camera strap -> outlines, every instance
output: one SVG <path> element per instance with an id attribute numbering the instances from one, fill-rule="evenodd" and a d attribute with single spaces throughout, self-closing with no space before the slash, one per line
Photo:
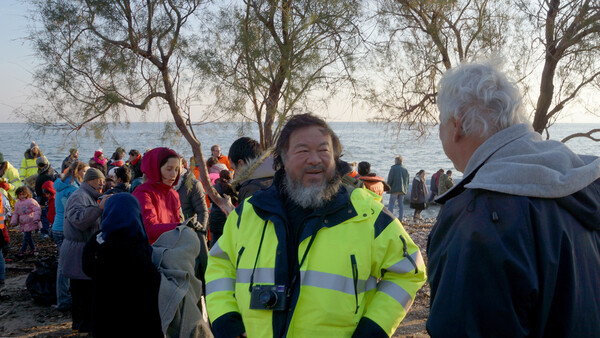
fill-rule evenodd
<path id="1" fill-rule="evenodd" d="M 254 274 L 256 269 L 258 258 L 261 250 L 268 221 L 269 220 L 265 220 L 263 228 L 259 245 L 258 249 L 253 268 L 252 273 L 250 279 L 249 292 L 252 292 L 253 282 L 254 278 Z"/>
<path id="2" fill-rule="evenodd" d="M 316 237 L 317 233 L 320 229 L 324 219 L 326 215 L 321 215 L 319 222 L 315 227 L 311 235 L 311 237 L 306 249 L 298 266 L 298 271 L 294 275 L 287 293 L 287 299 L 291 298 L 293 290 L 295 289 L 298 278 L 300 274 L 300 269 L 303 264 L 314 241 Z"/>

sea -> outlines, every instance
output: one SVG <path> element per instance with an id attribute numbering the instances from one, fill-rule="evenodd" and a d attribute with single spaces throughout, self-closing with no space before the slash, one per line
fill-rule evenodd
<path id="1" fill-rule="evenodd" d="M 132 123 L 110 125 L 107 131 L 83 130 L 76 132 L 63 131 L 57 128 L 48 128 L 44 131 L 34 129 L 25 123 L 0 123 L 0 151 L 11 164 L 18 169 L 24 154 L 32 140 L 36 142 L 54 168 L 60 168 L 62 161 L 68 154 L 69 148 L 75 147 L 79 149 L 80 159 L 88 161 L 99 147 L 103 150 L 105 157 L 110 158 L 119 145 L 127 150 L 136 149 L 143 153 L 146 149 L 162 146 L 173 148 L 179 153 L 189 159 L 192 154 L 191 148 L 183 137 L 173 132 L 173 124 L 159 122 L 130 122 Z M 454 179 L 460 179 L 462 174 L 454 169 L 452 162 L 445 156 L 438 134 L 437 127 L 432 127 L 427 135 L 421 136 L 411 131 L 403 130 L 399 132 L 391 125 L 367 122 L 331 122 L 330 125 L 339 137 L 343 147 L 343 160 L 350 162 L 368 161 L 371 165 L 371 171 L 382 177 L 386 178 L 396 156 L 401 155 L 412 178 L 419 170 L 424 169 L 428 179 L 437 169 L 452 170 Z M 200 141 L 205 159 L 210 155 L 210 147 L 215 144 L 219 144 L 223 154 L 227 155 L 231 143 L 239 137 L 246 136 L 258 139 L 257 125 L 232 122 L 217 122 L 194 126 L 194 133 Z M 558 140 L 577 132 L 585 132 L 600 127 L 598 123 L 591 124 L 587 123 L 563 124 L 557 123 L 549 129 L 551 139 Z M 577 153 L 600 156 L 600 143 L 586 138 L 576 138 L 565 143 Z M 435 209 L 424 213 L 425 217 L 434 216 Z M 388 196 L 384 194 L 384 203 L 387 203 Z M 405 210 L 405 215 L 410 211 Z"/>

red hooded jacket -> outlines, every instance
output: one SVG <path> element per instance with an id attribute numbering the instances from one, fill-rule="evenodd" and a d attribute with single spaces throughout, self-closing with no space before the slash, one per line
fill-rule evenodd
<path id="1" fill-rule="evenodd" d="M 53 186 L 53 181 L 49 180 L 49 181 L 44 182 L 42 186 L 42 190 L 45 192 L 49 192 L 51 195 L 48 199 L 48 200 L 47 218 L 51 225 L 52 224 L 54 223 L 55 215 L 56 215 L 55 206 L 55 198 L 56 192 Z"/>
<path id="2" fill-rule="evenodd" d="M 144 155 L 142 161 L 141 170 L 146 176 L 148 180 L 136 188 L 133 193 L 140 203 L 143 219 L 143 223 L 149 239 L 150 244 L 154 243 L 162 233 L 172 230 L 181 222 L 180 217 L 180 202 L 178 193 L 172 187 L 162 183 L 162 177 L 160 171 L 160 164 L 162 160 L 170 156 L 178 156 L 174 150 L 168 148 L 160 147 L 151 150 Z M 179 179 L 179 173 L 174 183 L 175 186 Z"/>

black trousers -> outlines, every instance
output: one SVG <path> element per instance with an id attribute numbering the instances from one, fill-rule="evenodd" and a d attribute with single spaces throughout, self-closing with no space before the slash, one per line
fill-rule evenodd
<path id="1" fill-rule="evenodd" d="M 92 285 L 92 281 L 90 280 L 71 279 L 70 283 L 72 298 L 72 329 L 82 332 L 87 332 L 91 333 L 93 329 L 92 312 L 92 296 L 93 290 Z"/>

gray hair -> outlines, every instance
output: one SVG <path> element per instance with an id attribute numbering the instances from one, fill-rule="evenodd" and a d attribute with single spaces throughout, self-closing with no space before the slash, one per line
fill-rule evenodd
<path id="1" fill-rule="evenodd" d="M 437 105 L 440 112 L 440 123 L 445 123 L 451 118 L 462 121 L 462 128 L 465 134 L 476 135 L 486 138 L 501 130 L 520 123 L 526 123 L 527 119 L 522 112 L 522 99 L 518 89 L 497 67 L 489 62 L 475 62 L 473 63 L 464 63 L 445 72 L 438 85 Z"/>

